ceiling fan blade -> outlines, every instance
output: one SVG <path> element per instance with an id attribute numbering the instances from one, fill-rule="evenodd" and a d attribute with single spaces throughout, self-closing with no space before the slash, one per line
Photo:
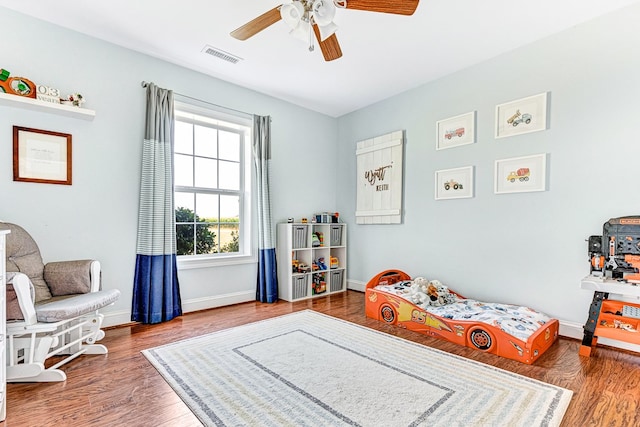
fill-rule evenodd
<path id="1" fill-rule="evenodd" d="M 348 9 L 361 10 L 404 15 L 412 15 L 418 6 L 419 0 L 346 0 L 346 7 Z"/>
<path id="2" fill-rule="evenodd" d="M 246 40 L 261 31 L 281 20 L 280 8 L 283 6 L 279 5 L 243 25 L 230 33 L 231 36 L 240 40 Z"/>
<path id="3" fill-rule="evenodd" d="M 335 33 L 330 36 L 323 41 L 321 41 L 320 31 L 317 24 L 313 24 L 313 29 L 317 40 L 324 57 L 325 61 L 331 61 L 339 58 L 343 55 Z"/>

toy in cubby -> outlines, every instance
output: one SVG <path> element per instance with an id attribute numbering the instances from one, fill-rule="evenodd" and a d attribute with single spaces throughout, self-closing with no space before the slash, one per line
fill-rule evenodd
<path id="1" fill-rule="evenodd" d="M 319 270 L 327 270 L 327 266 L 325 262 L 325 258 L 323 257 L 319 257 L 315 262 Z"/>
<path id="2" fill-rule="evenodd" d="M 326 284 L 325 275 L 324 273 L 321 273 L 313 275 L 312 292 L 315 295 L 320 294 L 326 292 Z"/>
<path id="3" fill-rule="evenodd" d="M 292 259 L 292 273 L 306 273 L 311 271 L 311 267 L 300 261 L 296 259 Z"/>
<path id="4" fill-rule="evenodd" d="M 324 240 L 323 233 L 321 232 L 314 232 L 312 235 L 312 247 L 319 247 L 324 246 Z"/>
<path id="5" fill-rule="evenodd" d="M 339 260 L 337 257 L 333 256 L 331 256 L 330 259 L 330 268 L 333 269 L 339 268 Z"/>

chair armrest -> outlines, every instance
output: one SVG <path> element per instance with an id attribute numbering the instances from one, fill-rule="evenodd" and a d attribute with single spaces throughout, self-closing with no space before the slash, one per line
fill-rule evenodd
<path id="1" fill-rule="evenodd" d="M 78 261 L 67 261 L 47 263 L 44 268 L 44 279 L 48 286 L 53 296 L 70 295 L 97 292 L 100 288 L 100 265 L 99 261 L 91 260 L 80 260 Z"/>
<path id="2" fill-rule="evenodd" d="M 7 273 L 7 292 L 9 295 L 12 287 L 15 297 L 7 295 L 7 314 L 16 311 L 12 306 L 10 309 L 10 305 L 14 305 L 16 301 L 20 311 L 22 312 L 22 319 L 18 318 L 21 316 L 9 316 L 13 318 L 7 320 L 23 320 L 27 325 L 35 324 L 37 321 L 34 303 L 35 298 L 33 285 L 26 274 L 15 272 L 17 273 Z"/>

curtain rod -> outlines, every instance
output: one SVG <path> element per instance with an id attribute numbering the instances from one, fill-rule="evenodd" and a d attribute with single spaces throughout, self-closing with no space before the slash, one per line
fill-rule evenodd
<path id="1" fill-rule="evenodd" d="M 179 96 L 193 100 L 211 105 L 217 107 L 228 110 L 247 115 L 252 116 L 255 114 L 227 107 L 207 101 L 206 101 L 196 98 L 179 93 L 174 91 L 175 94 Z M 141 83 L 141 87 L 145 88 L 148 86 L 149 82 L 147 82 L 143 80 Z"/>

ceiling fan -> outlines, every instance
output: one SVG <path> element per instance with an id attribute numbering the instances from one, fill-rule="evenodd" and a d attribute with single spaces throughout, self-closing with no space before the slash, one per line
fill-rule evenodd
<path id="1" fill-rule="evenodd" d="M 309 41 L 309 50 L 314 51 L 313 39 L 315 35 L 325 60 L 330 61 L 337 59 L 343 55 L 335 33 L 338 28 L 333 21 L 336 8 L 340 8 L 405 15 L 413 15 L 420 0 L 293 0 L 288 4 L 281 4 L 248 22 L 230 33 L 232 37 L 241 40 L 246 40 L 282 19 L 291 29 L 290 34 L 305 41 Z"/>

